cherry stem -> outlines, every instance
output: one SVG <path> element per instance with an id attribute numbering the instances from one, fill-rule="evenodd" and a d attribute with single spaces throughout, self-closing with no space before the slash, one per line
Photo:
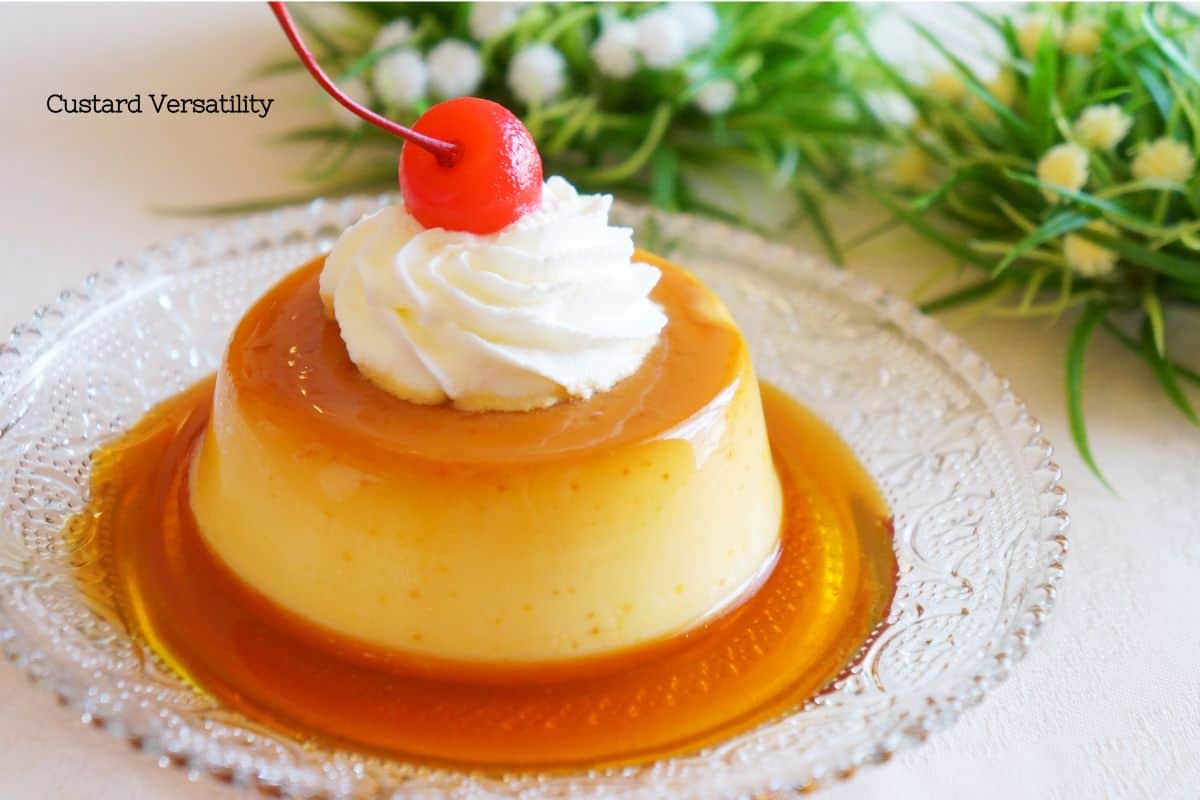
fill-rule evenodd
<path id="1" fill-rule="evenodd" d="M 341 105 L 364 120 L 429 152 L 436 157 L 439 163 L 446 167 L 452 166 L 457 157 L 459 148 L 456 144 L 425 135 L 386 118 L 355 101 L 338 88 L 318 64 L 314 55 L 302 39 L 292 18 L 283 2 L 267 2 L 301 61 L 319 85 Z"/>

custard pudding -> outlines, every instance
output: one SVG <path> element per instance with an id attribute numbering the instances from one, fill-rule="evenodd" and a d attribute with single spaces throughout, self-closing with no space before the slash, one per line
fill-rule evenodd
<path id="1" fill-rule="evenodd" d="M 281 607 L 330 630 L 376 646 L 443 659 L 496 663 L 555 662 L 627 649 L 686 631 L 745 596 L 771 566 L 780 538 L 781 496 L 764 425 L 758 385 L 743 338 L 717 297 L 683 269 L 629 247 L 623 262 L 656 274 L 627 305 L 643 302 L 642 322 L 661 314 L 662 328 L 650 335 L 632 373 L 609 386 L 546 379 L 543 387 L 512 370 L 532 364 L 544 376 L 567 351 L 496 360 L 488 387 L 505 404 L 533 405 L 521 411 L 466 410 L 456 397 L 403 399 L 351 358 L 356 346 L 343 313 L 327 314 L 331 270 L 340 250 L 301 269 L 270 291 L 239 324 L 218 374 L 212 416 L 193 466 L 190 503 L 209 547 L 247 584 Z M 443 375 L 436 349 L 408 357 Z M 604 340 L 620 356 L 642 345 Z M 572 319 L 575 334 L 594 344 L 598 336 L 578 333 L 589 321 Z M 577 357 L 596 362 L 598 345 Z M 472 371 L 490 366 L 477 355 Z"/>
<path id="2" fill-rule="evenodd" d="M 376 644 L 461 660 L 537 661 L 568 658 L 624 648 L 684 630 L 738 597 L 770 562 L 780 531 L 780 493 L 764 429 L 758 386 L 743 340 L 716 297 L 682 269 L 640 254 L 663 270 L 655 295 L 671 320 L 640 371 L 601 396 L 527 412 L 465 412 L 446 405 L 420 405 L 395 398 L 364 378 L 347 356 L 335 323 L 324 316 L 317 286 L 320 260 L 297 272 L 262 299 L 239 326 L 218 376 L 212 419 L 193 471 L 192 506 L 207 542 L 238 575 L 277 603 L 319 624 Z"/>

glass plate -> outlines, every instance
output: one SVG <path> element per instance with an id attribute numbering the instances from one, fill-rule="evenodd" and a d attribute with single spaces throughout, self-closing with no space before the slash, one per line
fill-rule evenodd
<path id="1" fill-rule="evenodd" d="M 1040 427 L 1000 377 L 960 340 L 881 289 L 798 252 L 714 222 L 619 204 L 616 220 L 634 227 L 645 244 L 684 263 L 724 297 L 750 342 L 759 374 L 803 400 L 836 428 L 874 475 L 894 511 L 899 586 L 886 624 L 868 645 L 861 660 L 822 695 L 787 717 L 697 753 L 636 767 L 556 775 L 487 776 L 435 769 L 299 742 L 250 722 L 184 683 L 94 608 L 107 587 L 79 585 L 72 570 L 80 544 L 63 537 L 64 522 L 86 502 L 89 453 L 162 400 L 215 369 L 229 333 L 244 309 L 275 279 L 329 247 L 343 228 L 393 196 L 327 201 L 250 217 L 145 253 L 62 294 L 0 345 L 0 637 L 5 655 L 87 722 L 128 740 L 167 766 L 296 797 L 622 797 L 721 798 L 820 785 L 922 740 L 982 698 L 1020 659 L 1053 603 L 1067 549 L 1065 496 Z"/>

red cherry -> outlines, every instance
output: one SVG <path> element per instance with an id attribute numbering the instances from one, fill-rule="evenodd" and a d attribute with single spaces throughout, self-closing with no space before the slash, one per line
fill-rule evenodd
<path id="1" fill-rule="evenodd" d="M 404 139 L 399 170 L 400 185 L 409 211 L 422 225 L 482 234 L 497 232 L 540 204 L 542 188 L 542 164 L 532 136 L 516 116 L 497 103 L 477 98 L 461 98 L 440 103 L 427 111 L 411 129 L 383 117 L 349 97 L 323 72 L 282 1 L 268 4 L 302 63 L 322 88 L 346 108 L 373 125 Z"/>
<path id="2" fill-rule="evenodd" d="M 498 103 L 479 98 L 466 97 L 445 101 L 432 107 L 412 126 L 417 133 L 455 144 L 455 153 L 450 159 L 444 159 L 410 142 L 404 144 L 400 157 L 399 180 L 407 210 L 424 226 L 484 234 L 497 232 L 540 205 L 542 192 L 542 165 L 540 155 L 529 131 L 515 115 Z"/>

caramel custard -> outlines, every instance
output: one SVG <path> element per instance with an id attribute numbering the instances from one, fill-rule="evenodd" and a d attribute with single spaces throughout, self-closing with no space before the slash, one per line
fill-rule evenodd
<path id="1" fill-rule="evenodd" d="M 491 682 L 476 671 L 458 672 L 453 664 L 407 658 L 319 628 L 278 607 L 238 579 L 205 544 L 188 509 L 187 462 L 211 412 L 211 379 L 162 404 L 125 435 L 95 454 L 91 504 L 73 523 L 71 535 L 85 543 L 86 585 L 105 584 L 112 593 L 88 593 L 179 675 L 255 721 L 302 739 L 315 738 L 393 757 L 492 770 L 553 769 L 646 762 L 715 743 L 793 710 L 817 694 L 851 664 L 883 621 L 894 591 L 896 571 L 887 506 L 849 449 L 811 413 L 771 386 L 762 386 L 763 408 L 784 493 L 783 530 L 777 564 L 759 588 L 742 603 L 697 629 L 651 646 L 590 660 L 595 670 L 562 675 L 553 666 L 533 669 L 511 682 L 503 671 Z"/>
<path id="2" fill-rule="evenodd" d="M 641 370 L 606 393 L 532 412 L 474 413 L 413 405 L 376 389 L 352 365 L 316 293 L 319 260 L 286 278 L 249 313 L 235 335 L 222 372 L 159 406 L 126 434 L 94 455 L 91 502 L 70 528 L 86 551 L 80 580 L 112 589 L 88 596 L 190 683 L 259 723 L 302 739 L 312 738 L 387 756 L 487 770 L 567 769 L 645 762 L 709 745 L 787 713 L 814 697 L 851 664 L 884 621 L 897 577 L 888 510 L 868 475 L 836 435 L 784 393 L 756 381 L 740 333 L 711 293 L 683 270 L 655 259 L 664 276 L 654 293 L 671 320 Z M 459 550 L 393 586 L 361 592 L 374 567 L 391 565 L 397 551 L 372 550 L 370 530 L 326 524 L 340 511 L 335 500 L 358 491 L 364 474 L 399 492 L 430 493 L 434 508 L 484 488 L 465 512 L 495 516 L 512 507 L 613 509 L 611 530 L 528 529 L 536 517 L 468 521 Z M 222 435 L 254 446 L 265 429 L 300 466 L 264 462 L 223 502 L 199 498 L 244 451 L 212 445 Z M 314 546 L 305 520 L 267 497 L 276 476 L 308 472 L 313 497 L 334 502 L 321 518 L 322 546 Z M 498 619 L 430 602 L 432 593 L 458 591 L 477 582 L 491 592 Z M 672 491 L 697 508 L 680 529 L 654 531 L 662 519 L 623 512 L 671 506 Z M 567 579 L 538 560 L 541 548 L 561 556 L 577 547 L 587 555 Z M 530 494 L 547 475 L 557 479 L 562 502 Z M 345 469 L 333 476 L 307 468 L 314 453 Z M 265 541 L 238 565 L 238 537 Z M 421 560 L 429 535 L 409 541 L 408 559 Z M 323 515 L 300 495 L 291 496 L 303 513 Z M 346 611 L 351 624 L 320 615 L 330 609 Z M 271 575 L 283 575 L 296 591 L 282 593 Z M 398 618 L 410 635 L 389 639 Z M 507 538 L 488 549 L 497 526 Z M 465 583 L 456 569 L 475 569 Z M 239 520 L 240 507 L 260 510 Z M 633 523 L 639 536 L 621 539 Z"/>
<path id="3" fill-rule="evenodd" d="M 610 390 L 582 399 L 522 412 L 464 412 L 447 405 L 420 405 L 397 398 L 369 382 L 349 358 L 336 322 L 328 318 L 317 291 L 320 258 L 271 289 L 235 330 L 216 384 L 212 419 L 198 452 L 190 488 L 192 507 L 206 542 L 240 578 L 281 606 L 330 630 L 415 655 L 495 666 L 570 661 L 639 646 L 686 631 L 736 601 L 766 573 L 779 545 L 781 494 L 764 427 L 757 381 L 742 336 L 715 295 L 683 269 L 640 253 L 662 272 L 653 294 L 669 321 L 640 369 Z"/>

